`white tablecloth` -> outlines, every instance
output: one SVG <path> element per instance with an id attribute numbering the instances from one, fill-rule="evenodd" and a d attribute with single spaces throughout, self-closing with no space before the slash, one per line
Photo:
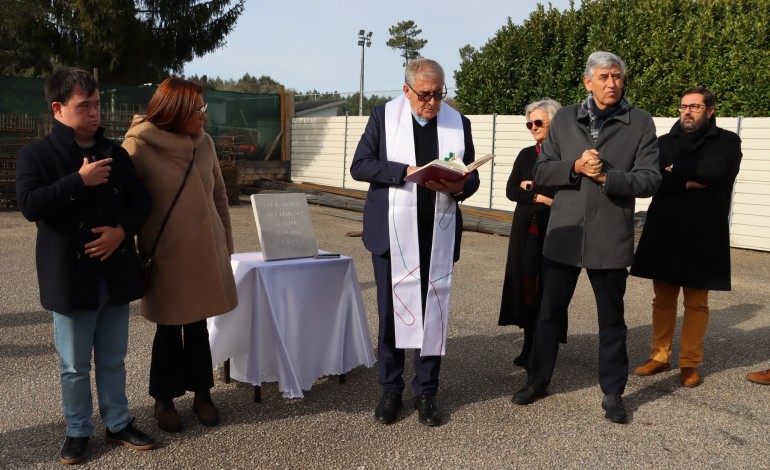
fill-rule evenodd
<path id="1" fill-rule="evenodd" d="M 285 398 L 303 397 L 303 390 L 310 390 L 316 379 L 324 376 L 342 374 L 360 365 L 371 367 L 375 362 L 373 348 L 353 260 L 348 257 L 325 259 L 310 258 L 264 262 L 261 253 L 243 253 L 233 255 L 231 262 L 237 286 L 239 305 L 234 311 L 208 319 L 208 325 L 213 363 L 217 365 L 231 358 L 231 378 L 254 385 L 277 381 Z"/>

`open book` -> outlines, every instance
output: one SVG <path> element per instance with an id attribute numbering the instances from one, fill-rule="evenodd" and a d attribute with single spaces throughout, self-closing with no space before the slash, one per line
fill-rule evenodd
<path id="1" fill-rule="evenodd" d="M 473 171 L 495 157 L 493 154 L 488 154 L 481 158 L 477 159 L 467 166 L 460 159 L 453 159 L 448 161 L 434 160 L 405 177 L 406 181 L 413 182 L 424 185 L 426 181 L 443 179 L 452 182 L 462 179 L 468 173 Z"/>

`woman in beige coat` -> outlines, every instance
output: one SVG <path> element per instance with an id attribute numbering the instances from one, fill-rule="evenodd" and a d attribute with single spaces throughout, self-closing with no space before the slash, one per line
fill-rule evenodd
<path id="1" fill-rule="evenodd" d="M 212 139 L 203 130 L 207 107 L 203 100 L 203 89 L 193 82 L 173 77 L 163 82 L 150 100 L 146 115 L 136 117 L 126 135 L 124 145 L 152 196 L 152 213 L 138 235 L 139 250 L 144 255 L 150 254 L 157 238 L 157 247 L 152 255 L 151 286 L 141 302 L 140 309 L 143 316 L 157 325 L 152 351 L 149 392 L 155 399 L 155 416 L 160 428 L 169 432 L 179 432 L 184 428 L 172 401 L 187 391 L 194 391 L 193 411 L 203 425 L 213 426 L 219 423 L 219 412 L 211 399 L 210 390 L 214 385 L 206 318 L 231 311 L 237 304 L 237 293 L 230 265 L 233 244 L 227 198 Z M 159 230 L 184 180 L 191 159 L 193 163 L 179 197 L 159 238 Z"/>

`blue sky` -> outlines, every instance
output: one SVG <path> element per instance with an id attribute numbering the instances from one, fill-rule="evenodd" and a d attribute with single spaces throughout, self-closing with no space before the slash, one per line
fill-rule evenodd
<path id="1" fill-rule="evenodd" d="M 540 2 L 533 0 L 451 0 L 421 2 L 398 0 L 364 1 L 336 0 L 289 0 L 279 3 L 256 0 L 246 0 L 245 10 L 223 48 L 191 62 L 185 67 L 184 74 L 237 79 L 247 73 L 258 76 L 267 75 L 286 86 L 302 93 L 314 89 L 323 92 L 355 93 L 360 89 L 361 47 L 357 45 L 359 30 L 372 31 L 372 46 L 365 49 L 365 95 L 397 95 L 403 83 L 403 61 L 398 52 L 385 45 L 390 36 L 387 29 L 402 21 L 413 20 L 422 32 L 420 37 L 429 41 L 422 51 L 423 56 L 437 60 L 444 67 L 450 89 L 454 86 L 453 72 L 460 67 L 459 49 L 468 43 L 478 49 L 497 33 L 510 16 L 514 24 L 521 24 Z M 569 7 L 569 0 L 553 0 L 549 3 L 561 11 Z"/>

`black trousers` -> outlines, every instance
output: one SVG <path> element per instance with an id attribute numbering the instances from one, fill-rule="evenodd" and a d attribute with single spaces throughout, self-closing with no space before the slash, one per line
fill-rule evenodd
<path id="1" fill-rule="evenodd" d="M 149 394 L 157 400 L 169 400 L 184 395 L 186 391 L 205 391 L 211 389 L 214 385 L 212 361 L 206 319 L 194 323 L 183 325 L 164 325 L 158 324 L 153 343 L 150 372 Z"/>
<path id="2" fill-rule="evenodd" d="M 628 273 L 624 267 L 620 269 L 586 269 L 593 289 L 597 306 L 599 333 L 599 378 L 601 391 L 606 394 L 623 394 L 628 378 L 628 361 L 626 345 L 627 327 L 624 320 L 624 305 L 623 301 Z M 544 290 L 542 303 L 536 329 L 528 379 L 530 385 L 542 390 L 546 389 L 550 383 L 558 354 L 559 342 L 563 335 L 569 307 L 582 268 L 567 265 L 544 259 L 542 280 Z"/>
<path id="3" fill-rule="evenodd" d="M 393 311 L 393 301 L 391 283 L 391 267 L 389 254 L 378 256 L 373 254 L 372 259 L 377 289 L 378 312 L 379 316 L 378 351 L 379 382 L 384 389 L 401 393 L 406 385 L 402 377 L 405 361 L 405 349 L 395 348 L 395 325 Z M 425 394 L 435 395 L 438 389 L 441 356 L 420 356 L 420 350 L 414 350 L 414 364 L 415 376 L 412 382 L 413 391 L 417 396 Z"/>

